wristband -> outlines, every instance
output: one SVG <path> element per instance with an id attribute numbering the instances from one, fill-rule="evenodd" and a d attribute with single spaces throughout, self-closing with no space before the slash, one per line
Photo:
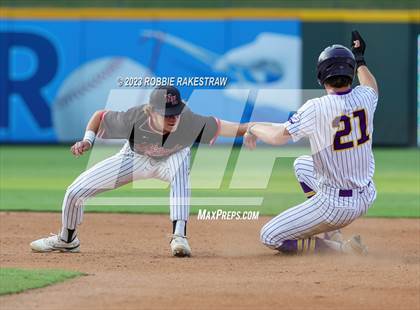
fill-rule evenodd
<path id="1" fill-rule="evenodd" d="M 356 63 L 357 68 L 360 68 L 358 67 L 365 65 L 366 67 L 366 63 L 363 55 L 361 56 L 357 56 L 355 57 Z"/>
<path id="2" fill-rule="evenodd" d="M 356 62 L 357 66 L 358 69 L 360 66 L 366 66 L 366 62 L 364 60 L 360 60 Z"/>
<path id="3" fill-rule="evenodd" d="M 91 130 L 87 130 L 85 133 L 83 140 L 84 140 L 88 141 L 91 145 L 92 146 L 95 140 L 96 136 L 95 132 Z"/>

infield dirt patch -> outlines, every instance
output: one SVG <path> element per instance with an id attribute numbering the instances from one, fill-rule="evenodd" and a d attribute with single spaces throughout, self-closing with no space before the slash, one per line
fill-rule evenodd
<path id="1" fill-rule="evenodd" d="M 67 269 L 85 272 L 87 276 L 49 287 L 1 297 L 0 302 L 1 309 L 226 309 L 420 309 L 420 219 L 360 219 L 344 230 L 345 235 L 360 233 L 369 247 L 370 253 L 368 257 L 353 257 L 338 255 L 319 256 L 315 255 L 292 257 L 276 254 L 259 243 L 259 229 L 269 218 L 261 218 L 257 221 L 197 221 L 193 215 L 187 229 L 194 257 L 188 258 L 174 258 L 170 256 L 169 241 L 171 224 L 165 215 L 86 214 L 79 235 L 82 242 L 81 254 L 31 253 L 28 243 L 59 229 L 60 213 L 17 213 L 1 212 L 0 217 L 0 267 Z"/>

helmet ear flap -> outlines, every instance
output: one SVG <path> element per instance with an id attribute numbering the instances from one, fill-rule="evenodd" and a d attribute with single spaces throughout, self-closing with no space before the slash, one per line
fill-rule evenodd
<path id="1" fill-rule="evenodd" d="M 324 71 L 324 67 L 325 63 L 321 63 L 323 62 L 319 63 L 318 62 L 317 69 L 317 79 L 320 86 L 323 86 L 323 80 L 324 80 L 323 76 L 325 69 Z"/>
<path id="2" fill-rule="evenodd" d="M 333 70 L 334 65 L 334 61 L 332 59 L 328 59 L 318 64 L 317 70 L 318 72 L 317 76 L 318 80 L 318 83 L 322 86 L 324 85 L 324 81 L 329 77 L 331 76 L 330 74 Z"/>
<path id="3" fill-rule="evenodd" d="M 321 81 L 321 73 L 318 69 L 317 72 L 317 77 L 318 83 L 320 86 L 324 86 L 323 85 Z"/>

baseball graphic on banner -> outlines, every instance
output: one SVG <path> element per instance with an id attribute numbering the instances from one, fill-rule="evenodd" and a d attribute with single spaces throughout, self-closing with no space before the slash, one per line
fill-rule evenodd
<path id="1" fill-rule="evenodd" d="M 53 103 L 52 110 L 52 118 L 58 142 L 67 142 L 74 141 L 83 137 L 86 125 L 93 113 L 98 110 L 105 108 L 109 94 L 111 90 L 118 87 L 117 79 L 121 77 L 142 77 L 151 75 L 146 67 L 131 59 L 126 57 L 104 57 L 86 63 L 75 70 L 64 80 Z M 148 94 L 144 92 L 138 92 L 144 96 Z M 147 98 L 138 98 L 139 102 Z"/>

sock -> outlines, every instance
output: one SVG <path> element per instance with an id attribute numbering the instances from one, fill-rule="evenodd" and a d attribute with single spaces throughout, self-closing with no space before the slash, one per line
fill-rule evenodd
<path id="1" fill-rule="evenodd" d="M 332 241 L 323 239 L 318 237 L 312 237 L 310 238 L 294 240 L 285 240 L 280 247 L 276 248 L 281 252 L 287 254 L 297 254 L 316 253 L 329 252 L 331 249 L 336 250 L 337 245 L 340 252 L 341 248 L 341 244 L 337 242 Z M 325 242 L 328 241 L 328 243 Z"/>
<path id="2" fill-rule="evenodd" d="M 69 243 L 73 241 L 76 237 L 76 231 L 74 228 L 73 230 L 65 228 L 62 228 L 60 235 L 60 238 L 65 242 Z"/>
<path id="3" fill-rule="evenodd" d="M 176 220 L 178 221 L 173 221 L 173 234 L 182 236 L 186 236 L 186 221 L 182 220 Z"/>
<path id="4" fill-rule="evenodd" d="M 300 182 L 301 187 L 308 199 L 315 195 L 316 194 L 315 191 L 303 182 Z"/>

